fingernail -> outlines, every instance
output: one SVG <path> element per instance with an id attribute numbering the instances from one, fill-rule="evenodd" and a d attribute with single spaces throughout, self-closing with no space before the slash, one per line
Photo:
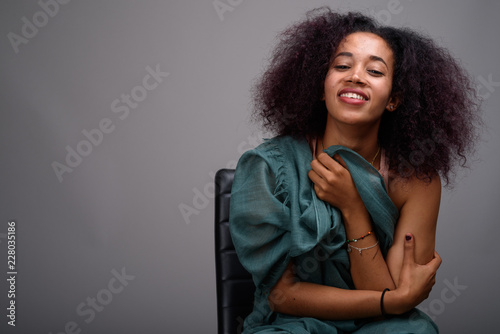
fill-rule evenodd
<path id="1" fill-rule="evenodd" d="M 410 241 L 412 238 L 413 237 L 409 234 L 408 233 L 405 237 L 406 241 Z"/>

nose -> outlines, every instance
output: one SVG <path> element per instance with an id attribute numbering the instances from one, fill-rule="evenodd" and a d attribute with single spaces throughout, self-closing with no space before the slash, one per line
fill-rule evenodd
<path id="1" fill-rule="evenodd" d="M 365 82 L 362 75 L 360 71 L 362 70 L 358 69 L 353 69 L 353 71 L 350 76 L 347 76 L 346 80 L 347 82 L 351 82 L 357 84 L 365 84 Z"/>

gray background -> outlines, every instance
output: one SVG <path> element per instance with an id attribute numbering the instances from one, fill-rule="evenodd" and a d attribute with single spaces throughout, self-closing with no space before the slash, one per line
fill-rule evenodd
<path id="1" fill-rule="evenodd" d="M 39 2 L 6 0 L 0 3 L 0 161 L 1 165 L 0 202 L 0 277 L 6 277 L 7 221 L 17 220 L 17 327 L 6 325 L 7 287 L 5 279 L 0 280 L 0 331 L 10 333 L 60 333 L 74 321 L 82 333 L 216 333 L 216 303 L 213 242 L 213 173 L 220 168 L 233 165 L 242 152 L 258 144 L 263 133 L 248 121 L 251 109 L 249 88 L 262 69 L 277 32 L 300 18 L 306 10 L 325 4 L 343 11 L 359 10 L 391 25 L 411 27 L 429 34 L 459 58 L 477 82 L 478 92 L 484 96 L 484 119 L 487 127 L 471 170 L 459 173 L 454 190 L 444 190 L 436 246 L 444 260 L 431 296 L 422 305 L 445 333 L 493 332 L 500 303 L 498 259 L 500 255 L 498 220 L 500 144 L 500 80 L 498 39 L 500 6 L 498 1 L 419 1 L 415 0 L 341 1 L 292 1 L 220 0 L 230 8 L 219 16 L 211 1 L 73 1 L 60 6 L 57 12 L 44 23 Z M 60 183 L 52 166 L 54 161 L 65 164 L 67 145 L 74 149 L 86 138 L 81 131 L 98 128 L 102 119 L 109 119 L 112 128 L 71 173 L 64 173 Z M 22 34 L 23 16 L 32 23 L 34 14 L 42 28 L 15 52 L 7 34 Z M 153 69 L 159 64 L 160 71 L 169 73 L 157 87 L 141 97 L 141 86 L 149 65 Z M 112 110 L 112 102 L 133 91 L 140 101 L 127 117 Z M 78 306 L 96 296 L 99 310 L 93 319 L 76 313 Z M 132 276 L 119 292 L 112 270 Z M 184 217 L 180 210 L 191 210 Z"/>

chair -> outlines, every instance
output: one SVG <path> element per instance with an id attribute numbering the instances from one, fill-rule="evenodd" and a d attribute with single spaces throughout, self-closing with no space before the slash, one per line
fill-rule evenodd
<path id="1" fill-rule="evenodd" d="M 216 270 L 217 306 L 218 328 L 218 334 L 233 334 L 242 332 L 244 319 L 252 310 L 255 287 L 250 274 L 243 268 L 236 254 L 229 230 L 229 210 L 231 191 L 234 175 L 234 170 L 230 169 L 221 169 L 216 173 L 215 180 L 215 248 Z"/>

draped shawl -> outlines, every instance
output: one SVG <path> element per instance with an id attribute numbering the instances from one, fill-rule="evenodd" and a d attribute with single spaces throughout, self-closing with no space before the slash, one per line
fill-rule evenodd
<path id="1" fill-rule="evenodd" d="M 343 331 L 354 331 L 365 324 L 367 320 L 327 321 L 310 318 L 299 318 L 271 311 L 268 304 L 268 295 L 283 273 L 289 262 L 293 261 L 299 280 L 346 289 L 354 289 L 349 267 L 349 260 L 345 245 L 346 235 L 340 211 L 317 197 L 308 174 L 313 157 L 308 142 L 304 139 L 297 139 L 287 136 L 269 139 L 255 149 L 245 152 L 238 162 L 232 188 L 230 211 L 230 230 L 238 256 L 242 264 L 252 275 L 256 288 L 254 310 L 245 320 L 245 333 L 254 333 L 264 329 L 285 330 L 294 333 L 307 333 L 312 330 L 319 333 L 336 333 L 336 329 Z M 399 214 L 387 193 L 383 179 L 376 169 L 356 152 L 341 146 L 332 146 L 324 151 L 331 156 L 338 153 L 345 162 L 360 195 L 372 219 L 374 230 L 379 241 L 381 250 L 385 257 L 393 241 L 394 230 Z"/>

